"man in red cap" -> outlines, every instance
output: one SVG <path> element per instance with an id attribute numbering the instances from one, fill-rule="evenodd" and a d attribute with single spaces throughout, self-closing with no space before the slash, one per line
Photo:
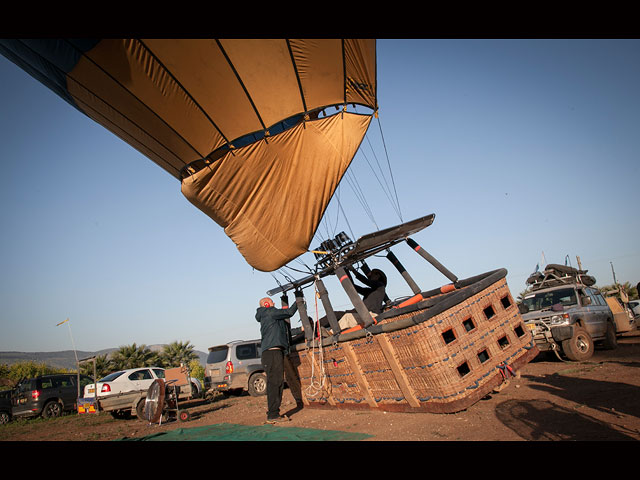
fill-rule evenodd
<path id="1" fill-rule="evenodd" d="M 269 297 L 261 298 L 255 317 L 260 324 L 262 357 L 262 362 L 267 378 L 267 423 L 273 423 L 290 420 L 286 416 L 280 415 L 280 408 L 284 384 L 284 356 L 289 353 L 290 343 L 290 326 L 287 320 L 297 312 L 297 302 L 288 308 L 282 309 L 275 308 L 273 302 Z"/>

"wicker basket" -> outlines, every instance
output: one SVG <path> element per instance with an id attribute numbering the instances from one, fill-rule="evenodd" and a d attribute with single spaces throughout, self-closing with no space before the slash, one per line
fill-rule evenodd
<path id="1" fill-rule="evenodd" d="M 462 287 L 448 294 L 423 295 L 427 299 L 408 307 L 388 310 L 377 318 L 378 323 L 368 329 L 341 335 L 337 341 L 295 345 L 290 357 L 300 376 L 304 402 L 309 406 L 347 408 L 369 408 L 387 411 L 422 411 L 438 413 L 451 413 L 465 409 L 488 394 L 538 354 L 530 332 L 525 327 L 505 281 L 506 269 L 491 272 L 459 282 Z"/>

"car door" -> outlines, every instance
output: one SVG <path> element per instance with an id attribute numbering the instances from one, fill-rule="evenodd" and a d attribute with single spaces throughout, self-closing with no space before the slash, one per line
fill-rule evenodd
<path id="1" fill-rule="evenodd" d="M 131 390 L 148 390 L 148 389 L 155 379 L 151 372 L 148 368 L 143 368 L 130 373 L 128 376 L 128 380 L 129 380 L 132 387 Z"/>
<path id="2" fill-rule="evenodd" d="M 12 395 L 12 415 L 20 415 L 31 411 L 31 403 L 33 403 L 32 396 L 32 392 L 40 388 L 38 384 L 38 380 L 35 378 L 24 380 L 19 383 Z"/>
<path id="3" fill-rule="evenodd" d="M 599 290 L 594 290 L 594 294 L 597 299 L 600 306 L 599 312 L 600 311 L 602 326 L 602 335 L 606 335 L 607 326 L 607 322 L 609 319 L 613 320 L 613 315 L 611 309 L 603 296 Z"/>
<path id="4" fill-rule="evenodd" d="M 591 303 L 588 307 L 589 314 L 587 319 L 588 325 L 587 331 L 588 330 L 592 337 L 603 337 L 606 331 L 606 308 L 606 302 L 600 300 L 596 290 L 590 288 L 586 288 L 585 291 L 591 300 Z M 604 305 L 600 304 L 604 302 Z"/>
<path id="5" fill-rule="evenodd" d="M 58 396 L 62 401 L 65 409 L 72 409 L 76 403 L 78 395 L 78 388 L 76 383 L 76 379 L 74 375 L 59 375 L 54 378 L 53 385 L 56 390 L 57 388 Z"/>

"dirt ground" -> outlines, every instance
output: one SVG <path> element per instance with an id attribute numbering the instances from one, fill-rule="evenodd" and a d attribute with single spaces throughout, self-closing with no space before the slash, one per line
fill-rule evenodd
<path id="1" fill-rule="evenodd" d="M 454 414 L 394 413 L 306 408 L 297 411 L 290 391 L 285 390 L 282 412 L 290 414 L 291 421 L 283 426 L 365 433 L 371 435 L 366 441 L 519 441 L 592 440 L 607 441 L 640 440 L 640 333 L 634 332 L 619 338 L 619 347 L 614 351 L 598 350 L 589 361 L 582 363 L 563 362 L 553 355 L 542 354 L 519 371 L 500 392 L 489 395 L 466 410 Z M 181 403 L 193 415 L 189 422 L 171 421 L 161 425 L 149 425 L 139 419 L 117 420 L 105 413 L 97 415 L 67 415 L 59 419 L 18 421 L 0 427 L 0 441 L 101 441 L 138 438 L 168 430 L 226 423 L 258 426 L 265 421 L 266 397 L 225 397 L 221 395 L 208 402 L 197 400 Z"/>

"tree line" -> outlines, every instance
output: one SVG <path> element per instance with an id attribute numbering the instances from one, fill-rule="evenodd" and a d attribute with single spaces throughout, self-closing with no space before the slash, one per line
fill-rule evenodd
<path id="1" fill-rule="evenodd" d="M 168 345 L 164 345 L 162 350 L 153 351 L 145 345 L 139 346 L 135 343 L 119 347 L 116 351 L 95 357 L 96 375 L 99 379 L 110 373 L 115 371 L 148 366 L 155 366 L 165 368 L 173 368 L 182 365 L 189 366 L 191 376 L 198 378 L 202 381 L 204 377 L 204 369 L 199 361 L 198 355 L 194 350 L 194 346 L 187 342 L 174 341 Z M 76 373 L 77 369 L 68 369 L 53 367 L 42 362 L 24 361 L 9 365 L 0 363 L 0 390 L 14 387 L 21 378 L 30 378 L 42 375 L 60 373 Z M 94 371 L 93 362 L 85 362 L 80 365 L 80 373 L 93 377 Z"/>

